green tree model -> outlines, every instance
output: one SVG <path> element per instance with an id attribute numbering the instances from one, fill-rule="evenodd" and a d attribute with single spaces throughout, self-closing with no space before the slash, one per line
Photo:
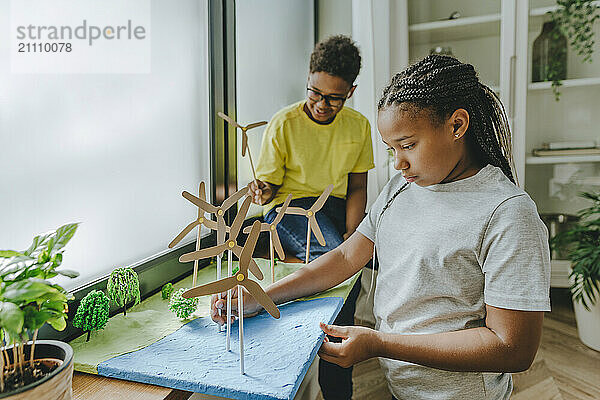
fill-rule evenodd
<path id="1" fill-rule="evenodd" d="M 173 287 L 172 283 L 168 282 L 162 288 L 162 299 L 164 300 L 168 300 L 173 292 Z"/>
<path id="2" fill-rule="evenodd" d="M 107 323 L 109 318 L 109 298 L 101 291 L 97 290 L 93 290 L 84 297 L 81 301 L 73 321 L 73 325 L 88 332 L 86 341 L 89 341 L 91 331 L 103 329 Z"/>
<path id="3" fill-rule="evenodd" d="M 182 288 L 172 294 L 169 306 L 169 310 L 175 313 L 179 318 L 184 319 L 188 318 L 196 309 L 198 304 L 198 298 L 194 298 L 186 299 L 182 297 L 183 292 L 187 290 L 186 288 Z"/>
<path id="4" fill-rule="evenodd" d="M 140 303 L 140 297 L 139 282 L 137 273 L 130 268 L 116 268 L 111 274 L 108 280 L 107 287 L 108 297 L 115 302 L 118 306 L 123 308 L 124 315 L 126 316 L 126 306 L 128 302 L 135 299 L 134 305 Z"/>

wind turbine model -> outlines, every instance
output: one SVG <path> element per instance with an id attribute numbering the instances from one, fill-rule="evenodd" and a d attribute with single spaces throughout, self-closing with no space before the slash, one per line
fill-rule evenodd
<path id="1" fill-rule="evenodd" d="M 234 120 L 222 112 L 218 112 L 218 116 L 237 128 L 240 128 L 242 132 L 242 156 L 244 157 L 247 150 L 249 159 L 251 166 L 254 180 L 256 181 L 256 175 L 255 170 L 250 152 L 250 149 L 248 145 L 248 137 L 246 132 L 251 129 L 264 125 L 268 123 L 267 121 L 263 121 L 250 124 L 243 126 L 239 124 Z"/>
<path id="2" fill-rule="evenodd" d="M 229 250 L 228 269 L 228 277 L 232 276 L 232 261 L 231 252 L 235 253 L 238 258 L 241 257 L 243 248 L 237 244 L 237 237 L 247 213 L 251 201 L 250 197 L 246 197 L 235 218 L 230 228 L 228 240 L 215 246 L 199 250 L 182 255 L 179 260 L 181 262 L 186 262 L 215 256 L 219 257 L 225 250 Z M 227 296 L 228 301 L 227 316 L 227 332 L 226 349 L 229 350 L 230 346 L 231 295 L 229 290 Z M 254 260 L 250 258 L 249 263 L 249 267 L 252 273 L 261 281 L 264 277 L 260 269 Z M 219 274 L 217 280 L 221 279 Z"/>
<path id="3" fill-rule="evenodd" d="M 200 240 L 201 230 L 200 228 L 203 223 L 206 226 L 210 229 L 217 230 L 217 223 L 211 220 L 204 217 L 204 210 L 198 208 L 198 215 L 197 219 L 186 226 L 172 241 L 167 247 L 172 248 L 180 242 L 191 230 L 197 226 L 199 227 L 197 235 L 196 244 L 196 250 L 200 250 Z M 198 198 L 202 200 L 206 200 L 205 187 L 205 183 L 200 181 L 198 193 Z M 192 286 L 196 286 L 198 263 L 196 259 L 194 263 L 193 279 Z"/>
<path id="4" fill-rule="evenodd" d="M 252 256 L 260 231 L 261 223 L 256 220 L 252 226 L 251 231 L 243 247 L 239 256 L 239 270 L 236 275 L 221 279 L 204 285 L 198 286 L 188 290 L 181 295 L 185 298 L 189 298 L 220 293 L 227 290 L 229 295 L 231 290 L 237 286 L 238 290 L 238 306 L 239 328 L 240 356 L 240 372 L 244 375 L 244 355 L 243 332 L 243 288 L 245 288 L 266 311 L 275 318 L 280 318 L 280 312 L 270 297 L 264 291 L 259 284 L 249 278 L 248 269 L 252 264 Z M 206 251 L 205 257 L 215 256 L 219 250 L 219 246 L 206 250 L 211 250 L 210 254 Z M 232 232 L 240 227 L 234 226 L 237 221 L 235 221 L 231 228 Z M 228 307 L 232 301 L 228 295 Z M 228 315 L 228 323 L 231 321 Z"/>
<path id="5" fill-rule="evenodd" d="M 203 212 L 215 214 L 216 218 L 216 222 L 206 219 L 202 222 L 208 227 L 217 231 L 217 245 L 222 245 L 225 241 L 225 237 L 228 227 L 226 226 L 224 216 L 226 211 L 240 200 L 247 192 L 247 188 L 243 188 L 224 200 L 221 206 L 215 206 L 205 201 L 206 198 L 196 197 L 186 191 L 182 192 L 183 197 L 194 204 L 199 207 L 199 213 L 201 209 Z M 217 258 L 217 262 L 216 275 L 217 279 L 221 279 L 221 254 Z M 229 275 L 231 275 L 232 262 L 231 259 L 231 251 L 228 254 L 228 263 Z M 197 260 L 191 259 L 186 261 L 194 260 L 196 266 Z M 260 274 L 260 270 L 256 267 L 256 268 Z M 244 218 L 247 211 L 244 212 Z M 199 248 L 197 244 L 197 252 Z M 202 195 L 203 191 L 199 194 Z M 262 280 L 262 274 L 260 278 Z M 237 237 L 237 232 L 235 236 Z"/>
<path id="6" fill-rule="evenodd" d="M 261 223 L 261 232 L 266 231 L 270 232 L 270 257 L 272 277 L 272 282 L 275 282 L 274 267 L 274 246 L 280 259 L 283 260 L 285 259 L 285 254 L 282 246 L 280 240 L 276 227 L 283 217 L 285 213 L 292 198 L 292 194 L 288 194 L 287 198 L 280 209 L 278 207 L 278 214 L 275 218 L 272 223 Z M 252 227 L 247 227 L 242 231 L 245 233 L 249 233 Z"/>
<path id="7" fill-rule="evenodd" d="M 314 233 L 320 245 L 325 247 L 326 243 L 325 240 L 316 220 L 315 215 L 323 206 L 333 189 L 333 184 L 330 184 L 319 197 L 311 207 L 307 210 L 300 207 L 288 207 L 285 213 L 287 214 L 302 215 L 306 217 L 308 221 L 306 253 L 306 265 L 309 261 L 311 231 Z M 279 213 L 283 207 L 279 207 L 275 210 Z"/>

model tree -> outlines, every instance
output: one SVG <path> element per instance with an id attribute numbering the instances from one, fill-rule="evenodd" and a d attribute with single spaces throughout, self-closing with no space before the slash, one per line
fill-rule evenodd
<path id="1" fill-rule="evenodd" d="M 198 303 L 198 298 L 191 298 L 187 299 L 182 297 L 182 294 L 188 289 L 182 288 L 172 294 L 171 299 L 169 305 L 169 310 L 173 312 L 181 319 L 187 319 L 196 310 Z"/>
<path id="2" fill-rule="evenodd" d="M 120 307 L 122 307 L 124 315 L 126 316 L 126 304 L 135 299 L 134 305 L 140 303 L 140 295 L 139 282 L 137 274 L 132 268 L 116 268 L 111 274 L 108 280 L 107 287 L 108 296 L 112 300 Z"/>
<path id="3" fill-rule="evenodd" d="M 169 299 L 174 290 L 171 282 L 168 282 L 163 286 L 161 291 L 162 293 L 162 299 L 165 300 Z"/>
<path id="4" fill-rule="evenodd" d="M 82 329 L 87 332 L 87 337 L 86 341 L 89 341 L 91 331 L 95 331 L 103 329 L 108 321 L 109 317 L 109 298 L 101 291 L 97 290 L 93 290 L 84 297 L 81 301 L 73 321 L 73 325 L 78 328 Z"/>

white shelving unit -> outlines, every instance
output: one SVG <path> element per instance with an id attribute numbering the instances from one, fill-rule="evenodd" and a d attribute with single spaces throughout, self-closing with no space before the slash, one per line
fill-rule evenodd
<path id="1" fill-rule="evenodd" d="M 404 8 L 400 20 L 408 21 L 404 34 L 408 34 L 408 46 L 402 46 L 400 59 L 412 61 L 424 56 L 427 50 L 436 46 L 451 47 L 458 59 L 475 64 L 481 79 L 498 93 L 505 107 L 513 133 L 513 154 L 520 183 L 536 202 L 540 213 L 574 212 L 578 201 L 567 201 L 550 198 L 549 189 L 555 164 L 578 163 L 600 163 L 600 155 L 535 157 L 531 155 L 532 149 L 541 147 L 544 142 L 575 140 L 600 140 L 600 114 L 597 110 L 600 98 L 600 29 L 595 30 L 597 36 L 592 65 L 584 65 L 570 52 L 568 62 L 568 79 L 562 81 L 560 102 L 556 103 L 550 82 L 531 82 L 531 56 L 533 41 L 539 34 L 547 13 L 557 9 L 556 0 L 503 0 L 491 3 L 484 3 L 472 0 L 457 0 L 450 2 L 439 0 L 401 0 L 398 4 Z M 569 262 L 564 260 L 552 260 L 552 286 L 568 287 L 568 272 Z M 441 19 L 457 10 L 463 16 L 456 19 Z"/>
<path id="2" fill-rule="evenodd" d="M 447 20 L 428 22 L 409 25 L 409 40 L 411 45 L 426 43 L 433 43 L 443 41 L 451 41 L 462 40 L 472 38 L 473 31 L 477 31 L 480 36 L 493 36 L 499 34 L 501 17 L 499 13 L 497 14 L 485 15 Z"/>
<path id="3" fill-rule="evenodd" d="M 561 81 L 561 88 L 580 87 L 584 87 L 591 86 L 600 85 L 600 77 L 595 77 L 593 78 L 569 79 Z M 547 90 L 552 89 L 552 82 L 547 81 L 545 82 L 539 82 L 531 83 L 527 86 L 529 90 Z"/>
<path id="4" fill-rule="evenodd" d="M 596 162 L 600 162 L 600 155 L 596 155 L 564 156 L 533 156 L 529 155 L 526 159 L 526 164 L 531 165 L 555 164 L 568 163 L 581 163 Z"/>

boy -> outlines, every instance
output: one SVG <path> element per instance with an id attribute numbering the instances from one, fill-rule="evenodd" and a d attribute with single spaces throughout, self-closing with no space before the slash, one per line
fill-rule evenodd
<path id="1" fill-rule="evenodd" d="M 367 171 L 374 167 L 369 121 L 358 112 L 344 105 L 345 101 L 352 96 L 356 88 L 354 82 L 360 70 L 361 60 L 359 51 L 350 38 L 337 34 L 317 44 L 310 58 L 310 68 L 306 91 L 306 99 L 288 106 L 275 114 L 264 132 L 260 157 L 256 167 L 257 181 L 248 184 L 255 203 L 263 206 L 264 221 L 270 223 L 277 216 L 276 207 L 283 203 L 288 194 L 292 194 L 291 206 L 308 209 L 329 184 L 333 184 L 334 188 L 325 205 L 315 215 L 326 242 L 325 248 L 319 245 L 315 237 L 311 234 L 310 259 L 314 259 L 338 246 L 355 231 L 365 214 L 367 190 Z M 319 367 L 319 381 L 324 399 L 349 399 L 352 395 L 352 368 L 342 368 L 321 359 Z M 286 253 L 304 259 L 306 250 L 307 222 L 304 216 L 286 215 L 276 227 Z M 335 323 L 339 325 L 353 325 L 356 300 L 360 289 L 360 278 L 349 295 Z"/>

